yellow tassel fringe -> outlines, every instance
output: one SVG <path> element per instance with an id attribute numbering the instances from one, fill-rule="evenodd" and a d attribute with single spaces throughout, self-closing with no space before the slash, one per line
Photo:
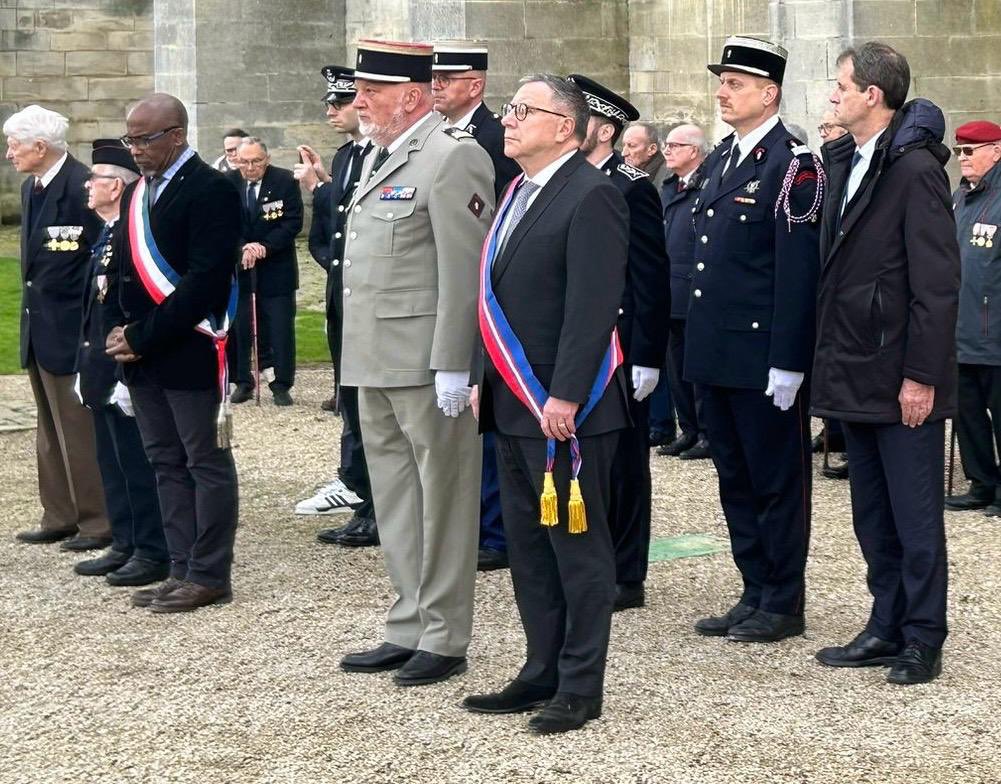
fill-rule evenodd
<path id="1" fill-rule="evenodd" d="M 557 514 L 557 504 L 558 500 L 552 473 L 547 471 L 544 476 L 544 484 L 543 491 L 540 498 L 541 516 L 541 524 L 550 527 L 557 525 L 558 521 Z"/>
<path id="2" fill-rule="evenodd" d="M 570 498 L 568 504 L 568 529 L 570 534 L 579 534 L 587 531 L 587 523 L 585 506 L 578 480 L 575 479 L 571 481 L 570 492 Z"/>

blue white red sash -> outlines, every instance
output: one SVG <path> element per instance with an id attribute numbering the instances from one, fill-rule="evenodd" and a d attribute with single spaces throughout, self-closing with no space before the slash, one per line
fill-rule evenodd
<path id="1" fill-rule="evenodd" d="M 480 331 L 487 354 L 508 388 L 541 423 L 544 405 L 550 395 L 534 374 L 523 347 L 506 318 L 492 289 L 492 268 L 499 245 L 500 233 L 515 192 L 524 179 L 523 175 L 514 180 L 505 192 L 482 248 L 478 313 Z M 617 330 L 613 328 L 608 346 L 587 399 L 574 417 L 578 429 L 601 398 L 623 359 Z M 570 533 L 586 532 L 586 517 L 578 480 L 582 460 L 579 443 L 575 435 L 570 435 L 572 470 L 568 516 Z M 540 502 L 542 525 L 552 526 L 557 524 L 557 498 L 552 473 L 555 461 L 556 441 L 548 438 L 546 469 Z"/>

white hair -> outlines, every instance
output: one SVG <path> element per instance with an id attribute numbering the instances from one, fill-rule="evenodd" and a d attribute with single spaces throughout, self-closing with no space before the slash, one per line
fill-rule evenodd
<path id="1" fill-rule="evenodd" d="M 140 175 L 133 171 L 124 167 L 113 164 L 100 164 L 107 167 L 109 175 L 116 177 L 122 181 L 124 185 L 128 185 L 139 179 Z"/>
<path id="2" fill-rule="evenodd" d="M 64 151 L 68 149 L 66 138 L 69 122 L 67 118 L 60 114 L 37 105 L 31 105 L 7 118 L 3 126 L 4 135 L 13 138 L 21 143 L 29 143 L 41 141 L 50 147 Z"/>

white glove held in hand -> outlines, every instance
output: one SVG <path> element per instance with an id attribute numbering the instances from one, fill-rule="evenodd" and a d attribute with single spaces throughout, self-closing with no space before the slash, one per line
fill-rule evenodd
<path id="1" fill-rule="evenodd" d="M 638 366 L 633 366 L 632 371 L 632 382 L 634 389 L 634 399 L 639 402 L 643 400 L 650 395 L 657 385 L 659 380 L 660 369 Z"/>
<path id="2" fill-rule="evenodd" d="M 131 417 L 135 416 L 128 388 L 122 382 L 117 382 L 113 391 L 109 402 L 118 406 L 125 415 Z"/>
<path id="3" fill-rule="evenodd" d="M 769 368 L 768 383 L 765 393 L 766 396 L 773 396 L 774 405 L 784 411 L 788 410 L 793 405 L 797 393 L 804 379 L 804 373 L 781 370 L 774 368 Z"/>
<path id="4" fill-rule="evenodd" d="M 468 383 L 469 377 L 469 370 L 464 371 L 436 371 L 435 378 L 435 387 L 438 406 L 446 416 L 457 417 L 470 404 L 471 387 Z"/>

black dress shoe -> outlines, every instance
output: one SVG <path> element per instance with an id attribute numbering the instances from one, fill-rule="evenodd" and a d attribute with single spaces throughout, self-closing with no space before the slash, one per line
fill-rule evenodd
<path id="1" fill-rule="evenodd" d="M 63 551 L 80 552 L 105 548 L 111 544 L 111 537 L 91 537 L 78 534 L 77 535 L 65 541 L 61 544 L 59 549 Z"/>
<path id="2" fill-rule="evenodd" d="M 477 571 L 489 571 L 509 568 L 508 552 L 491 548 L 481 548 L 478 550 Z"/>
<path id="3" fill-rule="evenodd" d="M 617 583 L 613 611 L 617 611 L 634 608 L 639 608 L 645 606 L 645 597 L 644 584 L 640 582 Z"/>
<path id="4" fill-rule="evenodd" d="M 969 510 L 984 509 L 991 505 L 994 499 L 993 496 L 987 497 L 979 496 L 971 492 L 966 494 L 949 496 L 944 500 L 944 505 L 947 510 L 956 511 L 964 511 Z"/>
<path id="5" fill-rule="evenodd" d="M 755 613 L 756 608 L 742 603 L 738 603 L 724 614 L 720 616 L 709 617 L 701 619 L 695 623 L 694 628 L 700 634 L 707 636 L 725 636 L 731 627 L 745 620 Z"/>
<path id="6" fill-rule="evenodd" d="M 466 710 L 477 713 L 498 714 L 518 713 L 532 710 L 543 706 L 551 700 L 555 693 L 555 688 L 546 688 L 528 684 L 516 679 L 511 682 L 499 692 L 480 695 L 471 695 L 465 698 L 461 705 Z"/>
<path id="7" fill-rule="evenodd" d="M 376 522 L 373 518 L 356 517 L 358 523 L 338 537 L 336 543 L 343 546 L 356 547 L 377 546 L 380 542 Z"/>
<path id="8" fill-rule="evenodd" d="M 905 646 L 903 651 L 898 656 L 887 677 L 888 682 L 899 685 L 912 685 L 930 682 L 940 675 L 942 670 L 942 648 L 933 648 L 917 641 L 910 641 Z"/>
<path id="9" fill-rule="evenodd" d="M 100 557 L 79 562 L 74 567 L 74 573 L 84 576 L 103 576 L 119 568 L 129 561 L 129 555 L 112 549 Z"/>
<path id="10" fill-rule="evenodd" d="M 694 460 L 707 459 L 711 458 L 711 454 L 708 439 L 700 438 L 695 445 L 686 450 L 681 452 L 678 457 L 683 460 Z"/>
<path id="11" fill-rule="evenodd" d="M 398 671 L 393 677 L 396 684 L 400 686 L 413 686 L 433 684 L 463 673 L 467 671 L 467 662 L 465 657 L 451 657 L 418 650 Z"/>
<path id="12" fill-rule="evenodd" d="M 821 474 L 826 478 L 836 480 L 845 480 L 849 479 L 849 466 L 847 460 L 839 465 L 830 465 L 821 468 Z"/>
<path id="13" fill-rule="evenodd" d="M 23 543 L 40 544 L 48 544 L 63 540 L 73 536 L 77 533 L 77 529 L 51 529 L 39 528 L 20 532 L 16 534 L 15 538 Z"/>
<path id="14" fill-rule="evenodd" d="M 805 630 L 805 618 L 801 615 L 786 615 L 764 611 L 759 609 L 751 616 L 737 625 L 731 627 L 727 635 L 728 639 L 740 642 L 775 642 L 791 636 L 801 635 Z"/>
<path id="15" fill-rule="evenodd" d="M 694 446 L 698 440 L 696 433 L 683 433 L 668 444 L 661 446 L 657 449 L 657 454 L 664 456 L 677 456 L 682 452 L 687 450 Z"/>
<path id="16" fill-rule="evenodd" d="M 537 734 L 552 734 L 566 732 L 581 728 L 590 720 L 600 717 L 602 710 L 602 701 L 600 697 L 590 698 L 558 693 L 536 714 L 528 722 L 529 728 Z"/>
<path id="17" fill-rule="evenodd" d="M 165 562 L 160 562 L 138 557 L 134 557 L 118 569 L 107 574 L 106 581 L 112 586 L 127 586 L 134 587 L 147 585 L 167 579 L 169 575 L 169 564 Z"/>
<path id="18" fill-rule="evenodd" d="M 294 401 L 287 389 L 283 387 L 279 387 L 272 385 L 271 387 L 274 405 L 282 407 L 292 406 Z"/>
<path id="19" fill-rule="evenodd" d="M 337 400 L 336 396 L 331 396 L 331 397 L 321 402 L 320 406 L 321 410 L 329 412 L 338 412 Z"/>
<path id="20" fill-rule="evenodd" d="M 984 516 L 989 517 L 1001 517 L 1001 504 L 995 502 L 986 507 L 983 511 Z"/>
<path id="21" fill-rule="evenodd" d="M 346 655 L 341 659 L 340 666 L 343 671 L 350 672 L 373 673 L 398 669 L 415 655 L 415 651 L 387 642 L 385 642 L 375 649 Z"/>
<path id="22" fill-rule="evenodd" d="M 655 446 L 659 447 L 673 440 L 674 438 L 674 432 L 651 427 L 648 434 L 648 441 L 650 448 Z"/>
<path id="23" fill-rule="evenodd" d="M 327 544 L 338 544 L 339 537 L 351 529 L 356 528 L 360 521 L 360 518 L 351 517 L 345 525 L 334 528 L 325 528 L 318 531 L 316 537 L 318 541 Z"/>
<path id="24" fill-rule="evenodd" d="M 254 386 L 247 384 L 238 384 L 237 387 L 231 395 L 230 400 L 231 404 L 240 404 L 252 400 L 254 397 Z"/>
<path id="25" fill-rule="evenodd" d="M 846 450 L 844 435 L 829 435 L 828 442 L 828 453 L 844 453 Z M 814 437 L 811 443 L 812 452 L 818 454 L 824 452 L 824 431 L 822 429 L 820 434 Z"/>
<path id="26" fill-rule="evenodd" d="M 892 665 L 903 648 L 902 643 L 883 640 L 863 631 L 845 646 L 835 646 L 823 648 L 815 654 L 816 659 L 825 665 L 837 667 L 851 667 L 884 666 Z"/>

